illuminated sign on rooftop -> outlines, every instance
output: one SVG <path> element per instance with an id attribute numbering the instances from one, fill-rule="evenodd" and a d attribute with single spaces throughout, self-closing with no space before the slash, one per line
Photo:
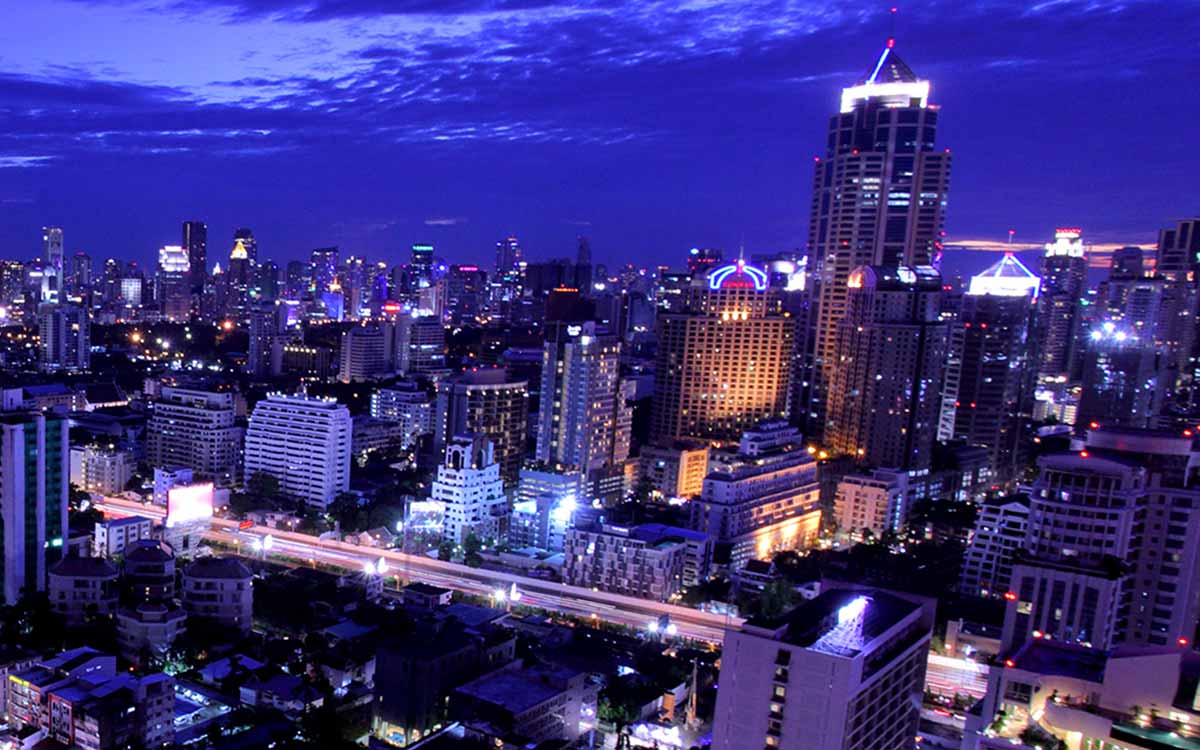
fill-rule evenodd
<path id="1" fill-rule="evenodd" d="M 739 259 L 737 262 L 717 268 L 708 275 L 708 285 L 711 290 L 738 289 L 753 289 L 757 291 L 766 291 L 768 284 L 768 278 L 766 272 L 758 268 L 744 264 L 744 260 Z"/>

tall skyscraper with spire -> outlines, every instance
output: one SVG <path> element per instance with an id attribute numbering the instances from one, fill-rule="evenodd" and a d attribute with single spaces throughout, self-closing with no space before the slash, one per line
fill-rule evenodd
<path id="1" fill-rule="evenodd" d="M 834 351 L 839 323 L 847 312 L 848 279 L 859 266 L 919 267 L 937 265 L 944 223 L 951 159 L 948 150 L 934 150 L 939 108 L 929 103 L 930 83 L 918 77 L 896 52 L 894 39 L 889 39 L 874 65 L 858 83 L 842 91 L 840 110 L 830 119 L 826 154 L 815 161 L 809 240 L 813 272 L 819 277 L 813 357 L 813 385 L 809 402 L 793 407 L 805 411 L 795 416 L 806 432 L 815 437 L 824 430 L 827 387 L 836 363 Z"/>

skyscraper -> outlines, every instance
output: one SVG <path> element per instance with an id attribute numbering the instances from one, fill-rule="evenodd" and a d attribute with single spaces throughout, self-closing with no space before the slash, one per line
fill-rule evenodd
<path id="1" fill-rule="evenodd" d="M 794 323 L 782 315 L 777 298 L 769 293 L 766 272 L 739 260 L 692 279 L 683 312 L 660 314 L 657 323 L 658 344 L 651 432 L 653 441 L 665 445 L 683 437 L 717 441 L 737 441 L 744 431 L 763 419 L 786 417 Z"/>
<path id="2" fill-rule="evenodd" d="M 245 436 L 245 477 L 261 472 L 278 479 L 281 492 L 321 511 L 340 493 L 349 488 L 352 423 L 349 410 L 332 399 L 273 393 L 255 405 Z"/>
<path id="3" fill-rule="evenodd" d="M 620 340 L 615 336 L 599 333 L 593 321 L 572 322 L 552 321 L 547 324 L 547 334 L 544 346 L 538 421 L 536 456 L 539 461 L 572 467 L 587 474 L 621 465 L 628 456 L 632 410 L 626 402 L 620 376 Z"/>
<path id="4" fill-rule="evenodd" d="M 431 280 L 434 257 L 434 245 L 425 243 L 412 244 L 411 251 L 411 264 L 418 275 L 422 279 L 427 283 Z"/>
<path id="5" fill-rule="evenodd" d="M 1029 331 L 1041 280 L 1008 252 L 1002 259 L 971 280 L 952 337 L 955 354 L 950 360 L 959 371 L 949 380 L 958 383 L 957 393 L 943 395 L 954 402 L 953 437 L 988 449 L 993 473 L 1005 481 L 1014 473 L 1023 420 L 1031 417 L 1034 382 L 1029 354 Z"/>
<path id="6" fill-rule="evenodd" d="M 524 259 L 523 250 L 516 235 L 510 235 L 496 243 L 496 269 L 498 274 L 502 274 L 512 269 Z"/>
<path id="7" fill-rule="evenodd" d="M 830 119 L 826 156 L 816 159 L 809 229 L 812 272 L 819 277 L 810 408 L 818 417 L 807 422 L 821 426 L 828 384 L 837 365 L 835 347 L 839 324 L 847 312 L 850 274 L 861 266 L 913 267 L 935 265 L 940 254 L 951 162 L 949 151 L 935 151 L 935 137 L 940 111 L 929 103 L 930 83 L 917 77 L 898 55 L 890 38 L 873 67 L 853 86 L 843 90 L 840 111 Z"/>
<path id="8" fill-rule="evenodd" d="M 1080 322 L 1080 301 L 1086 279 L 1087 261 L 1085 248 L 1079 228 L 1061 228 L 1056 230 L 1054 243 L 1046 243 L 1041 269 L 1042 287 L 1038 310 L 1038 327 L 1040 360 L 1038 371 L 1041 378 L 1069 378 L 1078 352 L 1077 342 Z"/>
<path id="9" fill-rule="evenodd" d="M 526 380 L 511 378 L 505 368 L 473 370 L 438 382 L 436 406 L 434 451 L 440 453 L 454 436 L 467 433 L 483 433 L 492 441 L 496 460 L 500 465 L 501 476 L 508 485 L 516 482 L 525 451 L 528 404 L 528 384 Z"/>
<path id="10" fill-rule="evenodd" d="M 38 312 L 39 348 L 39 369 L 49 372 L 60 371 L 81 371 L 90 367 L 90 319 L 87 309 L 73 304 L 61 304 L 47 303 L 40 306 Z"/>
<path id="11" fill-rule="evenodd" d="M 9 412 L 0 414 L 0 526 L 3 534 L 2 542 L 3 566 L 0 570 L 3 587 L 3 603 L 13 605 L 26 592 L 45 591 L 47 567 L 64 553 L 67 524 L 67 505 L 69 476 L 68 425 L 66 420 L 38 414 Z"/>
<path id="12" fill-rule="evenodd" d="M 866 266 L 856 269 L 847 280 L 848 291 L 844 316 L 838 321 L 829 387 L 825 440 L 832 452 L 851 456 L 864 465 L 910 470 L 929 468 L 941 404 L 940 389 L 947 346 L 946 325 L 939 317 L 942 288 L 940 273 L 928 266 L 914 268 Z"/>
<path id="13" fill-rule="evenodd" d="M 317 248 L 311 252 L 310 269 L 311 290 L 318 296 L 331 290 L 336 280 L 338 261 L 338 247 Z"/>
<path id="14" fill-rule="evenodd" d="M 579 266 L 585 266 L 590 267 L 592 263 L 592 253 L 589 239 L 582 235 L 577 238 L 577 243 L 576 264 Z"/>
<path id="15" fill-rule="evenodd" d="M 202 221 L 185 221 L 182 225 L 182 233 L 181 246 L 186 250 L 189 266 L 189 273 L 190 293 L 195 296 L 202 294 L 207 274 L 207 227 Z"/>
<path id="16" fill-rule="evenodd" d="M 234 394 L 230 392 L 187 387 L 165 386 L 153 404 L 153 409 L 147 423 L 146 438 L 146 461 L 153 467 L 186 467 L 223 485 L 232 484 L 238 477 L 238 467 L 243 429 L 235 424 Z"/>
<path id="17" fill-rule="evenodd" d="M 157 274 L 156 278 L 157 294 L 161 316 L 173 322 L 187 322 L 190 311 L 191 299 L 189 282 L 190 274 L 190 262 L 185 247 L 168 245 L 159 249 Z"/>
<path id="18" fill-rule="evenodd" d="M 1200 405 L 1200 338 L 1195 334 L 1200 303 L 1200 216 L 1177 222 L 1176 226 L 1160 231 L 1158 244 L 1156 272 L 1167 280 L 1162 305 L 1161 337 L 1166 347 L 1166 355 L 1177 373 L 1174 397 L 1175 403 L 1184 410 L 1196 410 Z"/>
<path id="19" fill-rule="evenodd" d="M 43 227 L 43 282 L 41 299 L 45 302 L 56 302 L 63 301 L 65 275 L 63 230 L 58 227 Z"/>

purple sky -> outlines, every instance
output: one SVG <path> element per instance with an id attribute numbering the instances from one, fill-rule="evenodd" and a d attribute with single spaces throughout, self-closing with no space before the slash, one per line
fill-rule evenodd
<path id="1" fill-rule="evenodd" d="M 149 261 L 159 245 L 179 242 L 179 221 L 199 217 L 210 224 L 210 259 L 226 256 L 235 226 L 253 227 L 263 256 L 286 262 L 328 244 L 395 263 L 413 242 L 430 241 L 450 260 L 490 262 L 496 238 L 515 231 L 534 259 L 573 254 L 576 234 L 588 234 L 599 262 L 678 262 L 694 244 L 763 251 L 804 246 L 813 155 L 819 153 L 840 91 L 873 63 L 887 34 L 886 3 L 822 0 L 817 2 L 466 0 L 42 0 L 7 4 L 0 28 L 0 257 L 28 257 L 38 252 L 42 224 L 63 225 L 68 250 Z M 1080 225 L 1097 242 L 1152 242 L 1159 226 L 1199 211 L 1195 40 L 1200 37 L 1200 3 L 1085 0 L 1022 1 L 937 0 L 900 7 L 898 51 L 917 73 L 933 81 L 933 101 L 944 106 L 939 141 L 955 153 L 948 227 L 950 239 L 1004 238 L 1012 226 L 1027 243 L 1047 240 L 1056 225 Z"/>

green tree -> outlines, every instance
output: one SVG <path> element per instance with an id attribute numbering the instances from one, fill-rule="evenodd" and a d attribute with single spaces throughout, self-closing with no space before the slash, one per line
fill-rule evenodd
<path id="1" fill-rule="evenodd" d="M 450 561 L 453 556 L 454 547 L 453 543 L 443 540 L 438 546 L 438 551 L 437 556 L 439 560 L 446 561 Z"/>
<path id="2" fill-rule="evenodd" d="M 792 608 L 795 598 L 795 592 L 790 582 L 785 579 L 781 578 L 767 583 L 762 590 L 759 600 L 759 612 L 761 616 L 771 619 L 781 616 Z"/>
<path id="3" fill-rule="evenodd" d="M 274 476 L 262 471 L 258 471 L 251 475 L 246 482 L 246 490 L 249 495 L 262 499 L 267 499 L 272 498 L 279 494 L 280 490 L 280 484 L 278 479 Z"/>
<path id="4" fill-rule="evenodd" d="M 628 747 L 628 728 L 640 718 L 642 692 L 632 680 L 632 675 L 610 679 L 601 692 L 599 698 L 598 714 L 601 721 L 611 725 L 617 735 L 616 750 L 622 750 Z"/>
<path id="5" fill-rule="evenodd" d="M 483 563 L 483 559 L 480 553 L 483 545 L 480 539 L 472 532 L 466 536 L 463 544 L 464 552 L 464 562 L 467 566 L 475 568 L 481 567 Z"/>

